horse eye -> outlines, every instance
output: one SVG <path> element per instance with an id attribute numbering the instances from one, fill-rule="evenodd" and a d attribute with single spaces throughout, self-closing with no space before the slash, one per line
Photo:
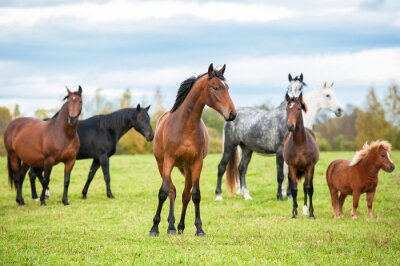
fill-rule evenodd
<path id="1" fill-rule="evenodd" d="M 332 97 L 330 96 L 332 95 L 328 94 L 325 96 L 329 99 Z"/>
<path id="2" fill-rule="evenodd" d="M 213 87 L 213 90 L 216 91 L 218 90 L 218 87 Z"/>

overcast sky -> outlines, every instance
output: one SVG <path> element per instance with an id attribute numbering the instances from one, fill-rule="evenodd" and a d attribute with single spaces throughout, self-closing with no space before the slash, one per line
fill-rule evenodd
<path id="1" fill-rule="evenodd" d="M 114 101 L 121 96 L 126 87 L 131 89 L 135 104 L 146 96 L 150 104 L 156 87 L 161 87 L 167 109 L 172 106 L 180 82 L 190 76 L 205 73 L 210 63 L 227 66 L 225 75 L 230 86 L 230 92 L 236 106 L 250 106 L 267 102 L 277 106 L 282 99 L 288 84 L 287 75 L 303 73 L 308 86 L 305 91 L 321 86 L 325 81 L 334 82 L 337 97 L 343 104 L 350 103 L 361 106 L 364 101 L 368 88 L 374 85 L 379 95 L 383 94 L 392 82 L 399 82 L 400 68 L 400 0 L 367 0 L 257 1 L 70 1 L 58 0 L 0 1 L 0 105 L 11 106 L 18 102 L 24 115 L 32 115 L 37 108 L 60 108 L 66 84 L 71 90 L 82 84 L 85 101 L 91 100 L 97 88 L 102 88 L 107 99 Z"/>

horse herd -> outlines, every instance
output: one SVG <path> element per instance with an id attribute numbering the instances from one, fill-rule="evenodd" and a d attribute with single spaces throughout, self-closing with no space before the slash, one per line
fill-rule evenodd
<path id="1" fill-rule="evenodd" d="M 292 215 L 295 219 L 298 213 L 297 192 L 297 182 L 303 178 L 304 204 L 302 213 L 315 219 L 312 199 L 314 190 L 313 185 L 314 168 L 319 158 L 319 151 L 315 136 L 311 129 L 317 115 L 321 109 L 329 109 L 339 117 L 343 111 L 337 101 L 331 85 L 325 83 L 323 87 L 303 96 L 303 74 L 293 77 L 289 73 L 289 85 L 284 97 L 285 101 L 276 108 L 269 111 L 264 111 L 257 108 L 242 108 L 237 110 L 229 94 L 229 87 L 224 76 L 225 66 L 215 70 L 211 63 L 207 72 L 196 77 L 191 77 L 181 83 L 173 108 L 160 118 L 153 134 L 148 111 L 151 106 L 122 109 L 107 115 L 99 115 L 77 122 L 82 108 L 82 87 L 73 93 L 67 88 L 68 95 L 64 98 L 65 102 L 61 108 L 52 118 L 45 120 L 30 118 L 17 118 L 10 122 L 4 134 L 4 142 L 7 153 L 7 165 L 9 182 L 17 191 L 16 202 L 23 206 L 22 187 L 25 176 L 30 168 L 29 174 L 33 198 L 37 198 L 35 179 L 38 177 L 42 185 L 40 200 L 41 205 L 46 205 L 45 200 L 49 194 L 48 188 L 49 180 L 53 166 L 60 162 L 65 163 L 63 203 L 68 206 L 68 190 L 71 171 L 77 159 L 93 159 L 82 195 L 85 200 L 91 182 L 98 168 L 102 167 L 108 197 L 113 198 L 110 185 L 109 159 L 115 152 L 118 141 L 131 127 L 139 132 L 149 141 L 153 141 L 153 151 L 162 180 L 158 195 L 158 204 L 149 236 L 158 236 L 161 211 L 164 203 L 169 197 L 170 207 L 168 217 L 168 234 L 183 233 L 185 228 L 185 217 L 188 204 L 192 198 L 195 208 L 196 236 L 204 236 L 200 212 L 201 193 L 200 188 L 200 178 L 204 159 L 208 151 L 208 135 L 207 130 L 201 118 L 202 112 L 206 105 L 216 110 L 225 119 L 223 156 L 218 166 L 216 200 L 222 200 L 221 183 L 226 170 L 227 182 L 232 191 L 235 184 L 239 186 L 239 192 L 247 199 L 251 199 L 246 183 L 245 175 L 253 152 L 264 154 L 276 154 L 277 178 L 278 183 L 277 200 L 283 200 L 283 182 L 288 173 L 289 181 L 287 194 L 291 195 L 293 202 Z M 378 140 L 364 146 L 354 157 L 352 161 L 336 160 L 329 165 L 326 175 L 335 217 L 342 216 L 342 206 L 347 195 L 353 195 L 352 217 L 356 218 L 360 194 L 367 193 L 368 216 L 372 217 L 372 203 L 378 182 L 378 173 L 380 169 L 389 172 L 393 171 L 395 167 L 390 155 L 391 145 L 385 141 Z M 176 230 L 174 209 L 176 196 L 176 189 L 172 181 L 171 172 L 176 166 L 185 178 L 180 219 Z M 239 163 L 238 147 L 240 147 L 242 156 Z"/>

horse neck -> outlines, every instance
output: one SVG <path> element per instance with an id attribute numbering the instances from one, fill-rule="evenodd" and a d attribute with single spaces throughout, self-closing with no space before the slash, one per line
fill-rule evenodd
<path id="1" fill-rule="evenodd" d="M 135 126 L 137 118 L 137 114 L 136 109 L 132 108 L 127 108 L 120 111 L 123 116 L 123 120 L 124 119 L 123 123 L 120 123 L 118 127 L 115 128 L 117 139 L 119 139 L 133 127 Z M 134 117 L 133 118 L 133 119 L 130 118 Z"/>
<path id="2" fill-rule="evenodd" d="M 304 100 L 307 106 L 308 111 L 307 112 L 303 112 L 304 120 L 304 126 L 308 128 L 312 128 L 321 109 L 321 106 L 318 100 L 316 100 L 318 96 L 318 92 L 319 91 L 315 90 L 305 95 L 304 96 Z"/>
<path id="3" fill-rule="evenodd" d="M 69 116 L 68 109 L 68 102 L 66 102 L 62 107 L 59 112 L 59 113 L 54 119 L 50 120 L 50 124 L 54 125 L 54 129 L 55 127 L 59 132 L 56 133 L 59 134 L 60 132 L 65 134 L 70 137 L 75 137 L 76 132 L 77 122 L 70 124 L 68 122 L 68 114 Z"/>
<path id="4" fill-rule="evenodd" d="M 361 160 L 360 165 L 363 168 L 361 169 L 365 169 L 367 177 L 370 179 L 374 179 L 377 175 L 380 169 L 380 167 L 376 166 L 374 163 L 374 158 L 369 153 L 366 157 Z M 371 150 L 370 152 L 372 152 Z"/>
<path id="5" fill-rule="evenodd" d="M 181 105 L 176 111 L 171 114 L 177 117 L 177 122 L 173 127 L 179 127 L 190 128 L 196 130 L 200 122 L 203 110 L 205 106 L 205 102 L 202 96 L 202 85 L 201 87 L 202 80 L 198 80 L 193 86 L 191 90 L 186 98 Z"/>
<path id="6" fill-rule="evenodd" d="M 300 145 L 304 144 L 306 137 L 305 129 L 303 121 L 303 116 L 301 112 L 297 120 L 294 132 L 293 133 L 293 140 L 295 144 L 296 145 Z"/>

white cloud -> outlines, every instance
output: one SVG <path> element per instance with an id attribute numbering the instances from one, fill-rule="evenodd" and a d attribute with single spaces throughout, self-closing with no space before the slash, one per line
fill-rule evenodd
<path id="1" fill-rule="evenodd" d="M 30 27 L 41 25 L 45 25 L 52 20 L 60 20 L 80 27 L 87 26 L 99 26 L 100 27 L 111 24 L 129 24 L 134 27 L 134 22 L 143 20 L 164 19 L 168 19 L 175 18 L 179 16 L 187 16 L 210 21 L 221 21 L 228 20 L 242 22 L 266 22 L 291 17 L 296 13 L 295 11 L 283 6 L 277 5 L 270 5 L 262 3 L 242 3 L 220 2 L 207 2 L 203 3 L 197 2 L 171 1 L 140 1 L 136 2 L 126 1 L 110 1 L 103 3 L 84 2 L 72 4 L 38 7 L 28 7 L 20 8 L 10 7 L 0 8 L 0 25 Z"/>

